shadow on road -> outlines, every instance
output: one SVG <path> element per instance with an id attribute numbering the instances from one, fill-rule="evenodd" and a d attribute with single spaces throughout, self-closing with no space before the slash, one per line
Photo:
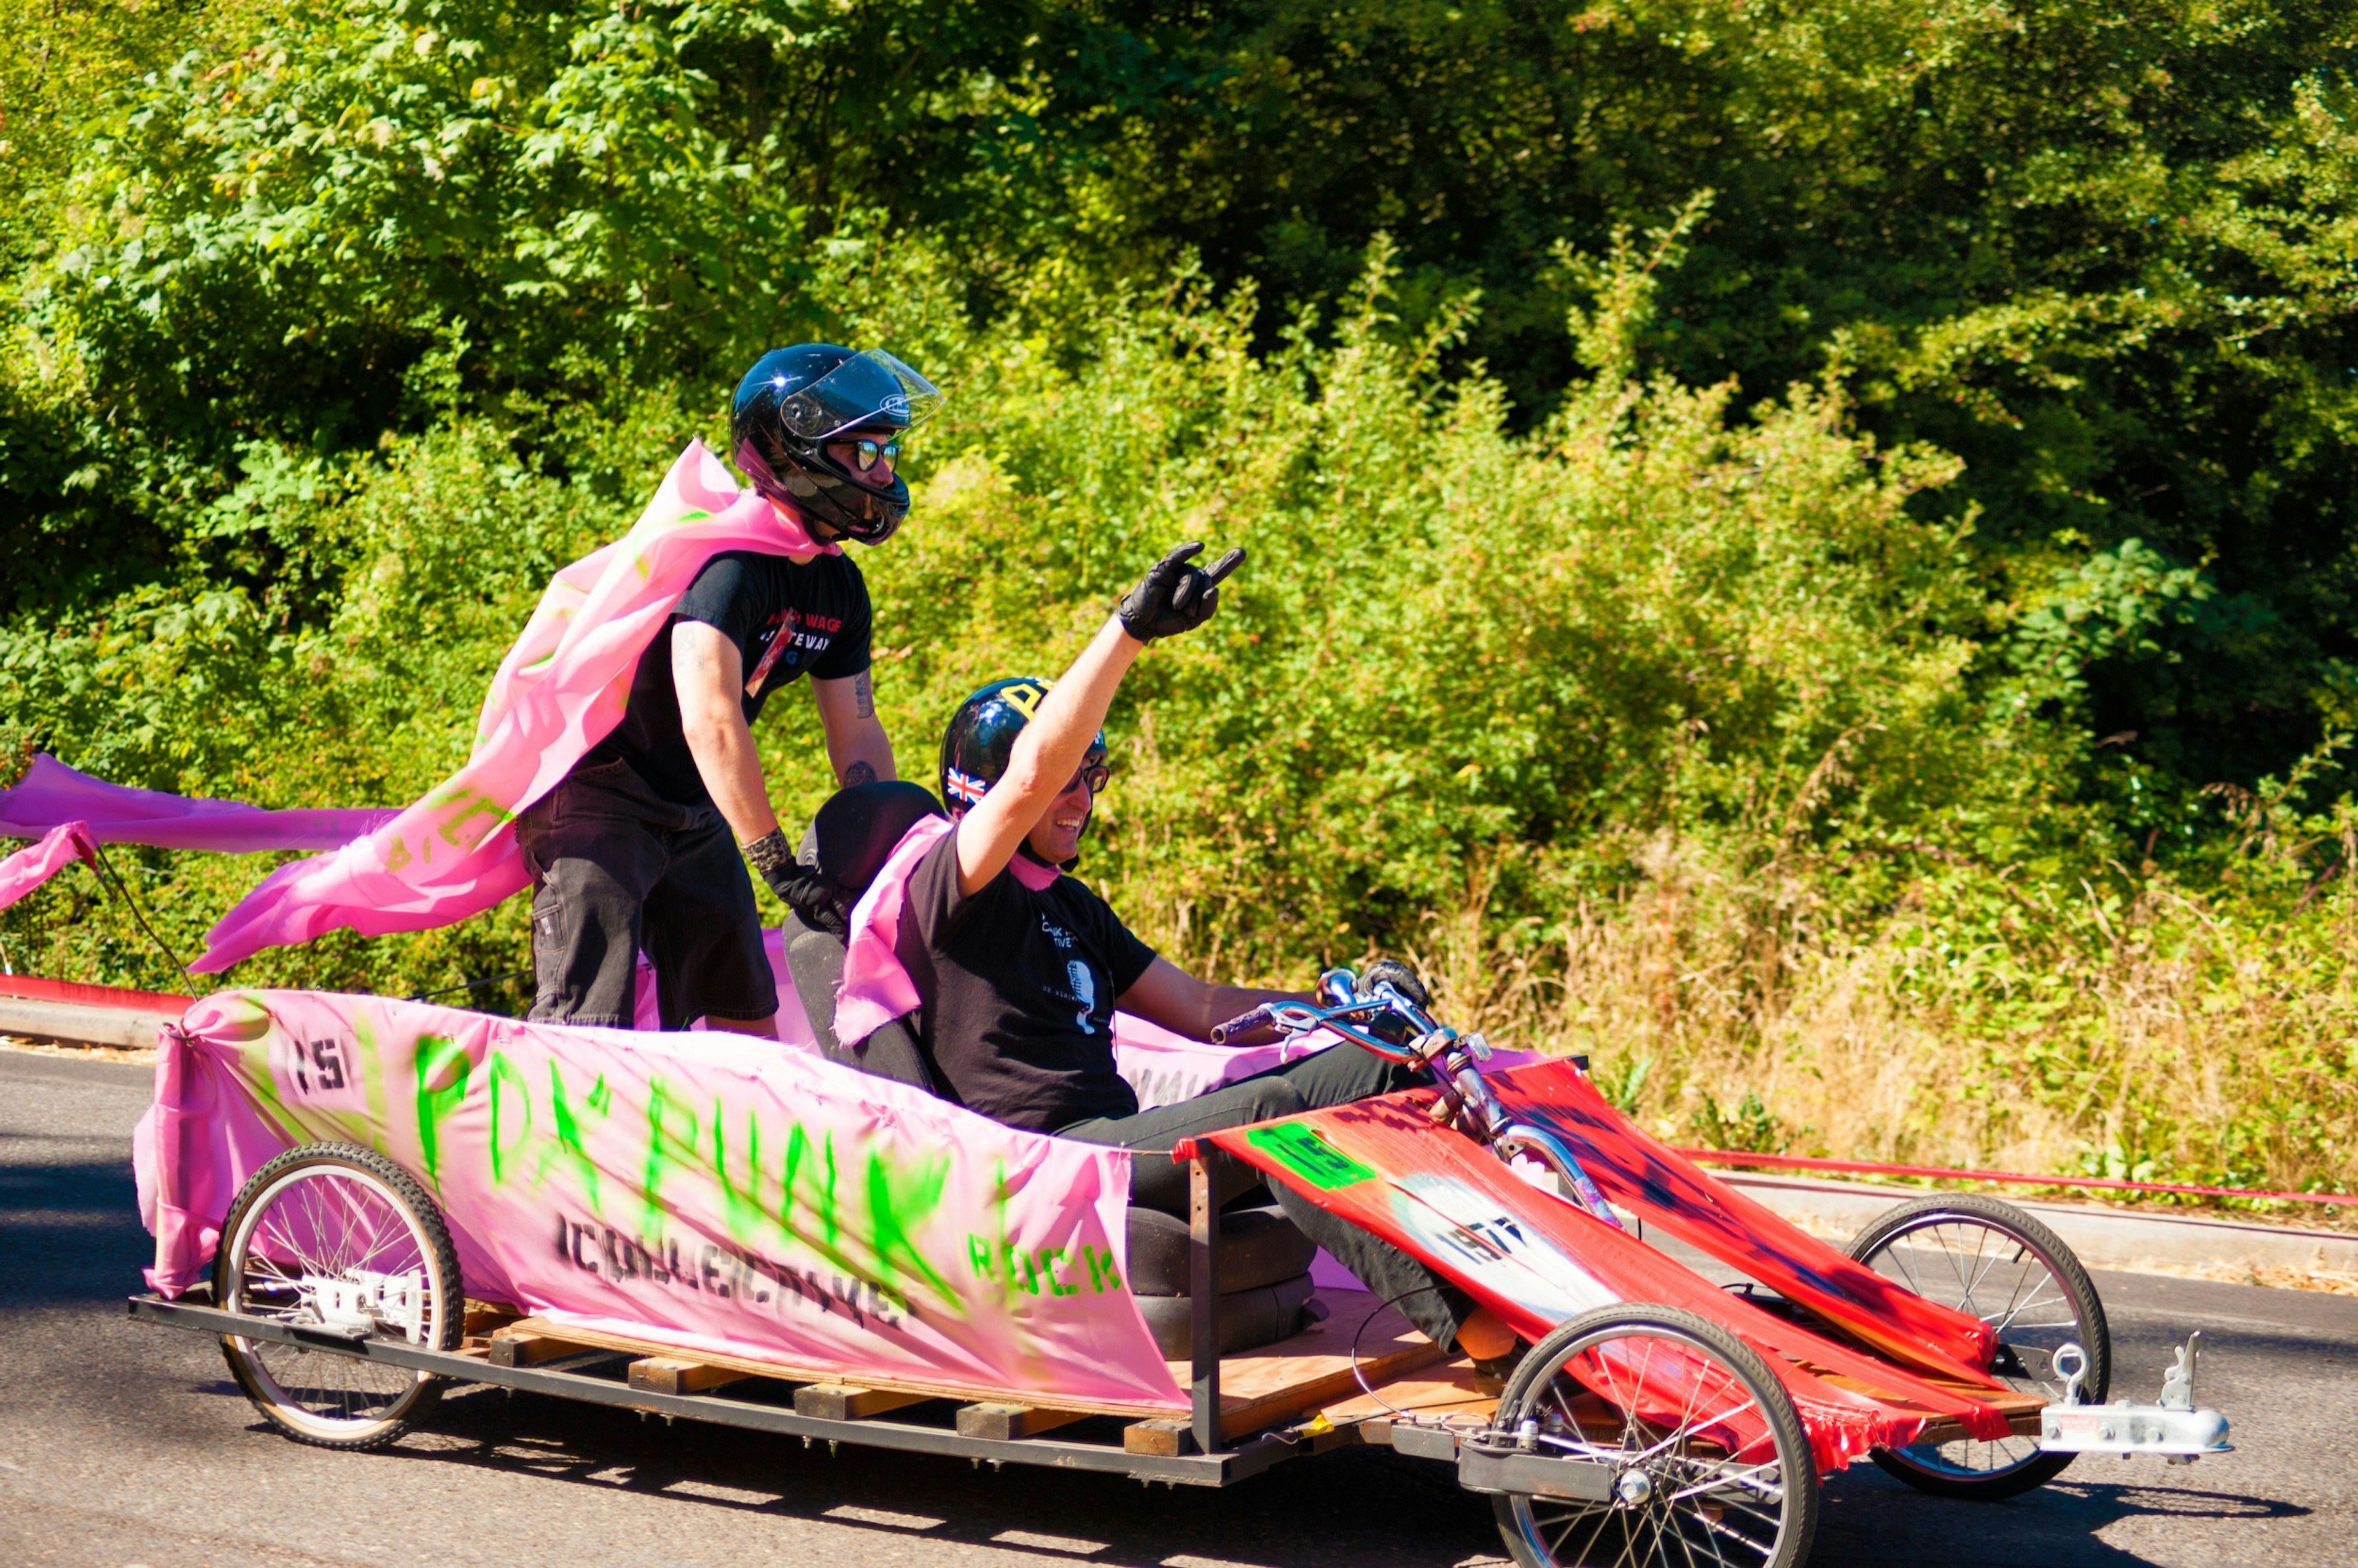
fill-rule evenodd
<path id="1" fill-rule="evenodd" d="M 457 1465 L 704 1509 L 811 1519 L 908 1541 L 986 1545 L 1126 1568 L 1159 1568 L 1181 1557 L 1276 1568 L 1455 1564 L 1503 1557 L 1487 1500 L 1464 1492 L 1444 1468 L 1378 1449 L 1350 1449 L 1280 1468 L 1228 1492 L 1141 1486 L 1126 1480 L 1012 1465 L 1000 1472 L 946 1459 L 804 1444 L 798 1440 L 657 1418 L 479 1388 L 448 1397 L 428 1423 L 381 1455 L 352 1455 L 351 1463 Z M 2108 1526 L 2142 1517 L 2249 1522 L 2305 1517 L 2308 1508 L 2249 1493 L 2066 1477 L 2028 1496 L 1990 1505 L 1926 1498 L 1865 1466 L 1832 1480 L 1813 1561 L 1821 1568 L 1847 1564 L 2039 1563 L 2044 1568 L 2130 1568 L 2151 1560 L 2100 1539 Z M 237 1398 L 226 1380 L 206 1390 Z"/>
<path id="2" fill-rule="evenodd" d="M 0 1307 L 41 1307 L 117 1302 L 144 1286 L 139 1270 L 153 1259 L 153 1243 L 138 1219 L 135 1195 L 127 1162 L 0 1163 Z"/>

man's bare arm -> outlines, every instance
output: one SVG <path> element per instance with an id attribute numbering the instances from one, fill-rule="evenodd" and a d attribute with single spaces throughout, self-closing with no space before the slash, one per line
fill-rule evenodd
<path id="1" fill-rule="evenodd" d="M 1268 1000 L 1314 1001 L 1307 993 L 1216 985 L 1199 979 L 1158 956 L 1145 973 L 1116 1000 L 1120 1010 L 1190 1039 L 1208 1042 L 1212 1028 Z"/>
<path id="2" fill-rule="evenodd" d="M 675 683 L 687 741 L 707 789 L 741 843 L 751 843 L 779 829 L 779 820 L 766 793 L 766 782 L 742 708 L 743 664 L 738 646 L 716 627 L 698 622 L 679 621 L 671 630 Z"/>
<path id="3" fill-rule="evenodd" d="M 1120 619 L 1109 618 L 1085 651 L 1056 681 L 1015 741 L 1005 773 L 959 822 L 957 833 L 960 891 L 970 895 L 999 875 L 1071 778 L 1098 730 L 1123 676 L 1145 645 L 1126 633 Z"/>
<path id="4" fill-rule="evenodd" d="M 847 785 L 897 778 L 894 757 L 889 738 L 876 714 L 872 686 L 872 669 L 849 677 L 830 680 L 812 679 L 813 697 L 825 730 L 830 762 L 839 784 Z"/>

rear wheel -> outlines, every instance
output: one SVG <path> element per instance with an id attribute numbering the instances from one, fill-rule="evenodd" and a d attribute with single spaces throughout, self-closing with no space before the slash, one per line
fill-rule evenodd
<path id="1" fill-rule="evenodd" d="M 1851 1242 L 1849 1255 L 1920 1296 L 1978 1317 L 1995 1330 L 1998 1347 L 1989 1372 L 2008 1387 L 2061 1404 L 2068 1383 L 2054 1368 L 2055 1353 L 2068 1343 L 2077 1343 L 2088 1357 L 2082 1400 L 2100 1404 L 2108 1395 L 2110 1366 L 2109 1330 L 2094 1287 L 2073 1253 L 2050 1229 L 2017 1206 L 1980 1195 L 1942 1195 L 1906 1203 L 1876 1219 Z M 2065 1469 L 2074 1455 L 2041 1453 L 2036 1437 L 2018 1435 L 1997 1440 L 1966 1438 L 1876 1451 L 1871 1457 L 1887 1472 L 1929 1494 L 1993 1501 L 2037 1487 Z"/>
<path id="2" fill-rule="evenodd" d="M 1544 1455 L 1592 1461 L 1611 1469 L 1613 1495 L 1602 1502 L 1509 1494 L 1493 1498 L 1498 1521 L 1509 1550 L 1521 1568 L 1794 1568 L 1807 1559 L 1818 1513 L 1818 1477 L 1805 1431 L 1783 1386 L 1758 1356 L 1730 1332 L 1689 1312 L 1663 1306 L 1630 1305 L 1598 1309 L 1572 1320 L 1529 1352 L 1502 1396 L 1497 1425 L 1526 1438 Z"/>
<path id="3" fill-rule="evenodd" d="M 223 1309 L 361 1337 L 396 1336 L 423 1348 L 455 1350 L 463 1336 L 463 1292 L 456 1253 L 442 1217 L 416 1181 L 385 1156 L 352 1144 L 303 1145 L 270 1160 L 248 1180 L 231 1207 L 215 1265 L 215 1300 Z M 271 1423 L 297 1441 L 326 1447 L 361 1449 L 388 1444 L 438 1398 L 439 1382 L 433 1375 L 293 1344 L 227 1335 L 222 1341 L 228 1366 L 240 1386 Z"/>

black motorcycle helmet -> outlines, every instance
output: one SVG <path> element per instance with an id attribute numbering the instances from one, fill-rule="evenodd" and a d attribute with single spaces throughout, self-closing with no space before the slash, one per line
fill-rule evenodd
<path id="1" fill-rule="evenodd" d="M 856 351 L 839 345 L 810 343 L 770 351 L 756 361 L 740 383 L 731 406 L 731 449 L 737 463 L 757 491 L 866 545 L 880 544 L 897 528 L 910 503 L 907 484 L 895 470 L 879 481 L 880 461 L 866 469 L 843 454 L 848 432 L 888 439 L 914 427 L 939 407 L 944 395 L 914 370 L 882 351 Z"/>
<path id="2" fill-rule="evenodd" d="M 941 756 L 941 794 L 955 816 L 977 805 L 1005 773 L 1015 740 L 1046 695 L 1050 683 L 1040 676 L 1003 679 L 980 687 L 960 705 L 945 733 Z M 1101 730 L 1084 756 L 1083 767 L 1103 765 L 1108 752 Z"/>

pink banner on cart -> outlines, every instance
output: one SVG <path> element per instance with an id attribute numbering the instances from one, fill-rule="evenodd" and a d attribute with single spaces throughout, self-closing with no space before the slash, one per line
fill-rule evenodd
<path id="1" fill-rule="evenodd" d="M 70 821 L 86 824 L 94 841 L 236 853 L 333 849 L 393 819 L 394 809 L 267 809 L 235 801 L 189 796 L 111 784 L 84 774 L 45 754 L 38 754 L 16 786 L 0 791 L 0 836 L 36 838 Z"/>
<path id="2" fill-rule="evenodd" d="M 376 935 L 451 924 L 492 906 L 527 884 L 528 875 L 511 829 L 514 816 L 556 785 L 621 719 L 640 654 L 667 623 L 672 606 L 713 555 L 735 548 L 806 558 L 840 548 L 815 544 L 801 525 L 752 491 L 739 492 L 724 466 L 698 442 L 689 443 L 627 536 L 559 570 L 493 678 L 470 759 L 457 773 L 390 821 L 328 855 L 282 868 L 255 888 L 208 934 L 208 951 L 190 968 L 214 973 L 266 946 L 303 942 L 340 927 Z"/>
<path id="3" fill-rule="evenodd" d="M 389 1154 L 425 1184 L 449 1218 L 470 1296 L 505 1302 L 554 1319 L 835 1375 L 881 1378 L 1100 1408 L 1167 1412 L 1186 1404 L 1130 1296 L 1126 1280 L 1127 1153 L 1015 1131 L 921 1092 L 776 1045 L 723 1033 L 661 1035 L 524 1023 L 423 1004 L 340 994 L 225 991 L 195 1005 L 165 1039 L 142 1173 L 153 1193 L 157 1290 L 178 1295 L 204 1277 L 230 1203 L 245 1177 L 282 1149 L 314 1141 L 357 1142 Z"/>

